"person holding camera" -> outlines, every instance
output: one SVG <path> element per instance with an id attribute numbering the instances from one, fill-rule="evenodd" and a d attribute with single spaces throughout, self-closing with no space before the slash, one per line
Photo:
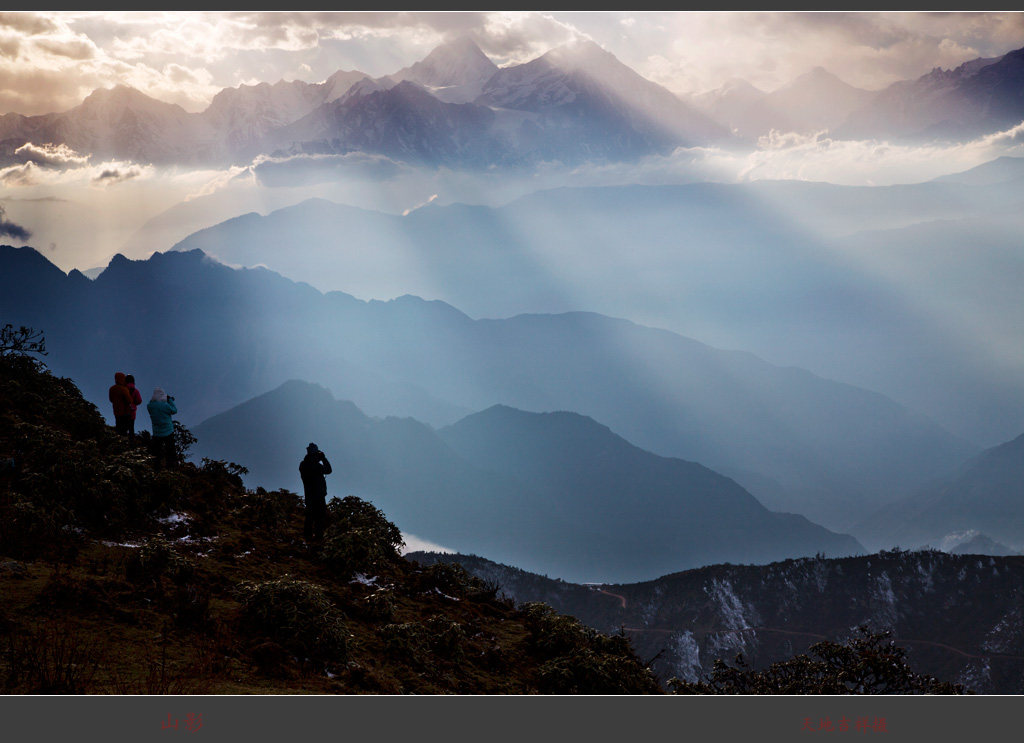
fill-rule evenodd
<path id="1" fill-rule="evenodd" d="M 152 423 L 152 451 L 154 455 L 156 468 L 160 469 L 163 461 L 168 469 L 174 469 L 177 465 L 177 455 L 174 442 L 174 429 L 172 416 L 178 412 L 173 397 L 167 395 L 163 389 L 158 387 L 154 389 L 153 395 L 147 407 Z"/>
<path id="2" fill-rule="evenodd" d="M 315 443 L 310 443 L 307 448 L 307 454 L 298 466 L 304 489 L 305 510 L 304 537 L 307 542 L 318 541 L 322 538 L 326 527 L 327 517 L 326 495 L 327 491 L 325 475 L 332 473 L 332 467 L 324 454 Z"/>

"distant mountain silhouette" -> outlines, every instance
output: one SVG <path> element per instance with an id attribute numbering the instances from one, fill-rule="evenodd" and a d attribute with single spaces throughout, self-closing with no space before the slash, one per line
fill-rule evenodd
<path id="1" fill-rule="evenodd" d="M 1024 157 L 1016 156 L 1003 156 L 960 173 L 956 173 L 938 177 L 934 181 L 944 183 L 959 183 L 974 186 L 985 186 L 996 184 L 1007 183 L 1024 179 Z"/>
<path id="2" fill-rule="evenodd" d="M 929 486 L 914 495 L 874 513 L 855 528 L 855 533 L 863 534 L 867 543 L 914 548 L 930 544 L 934 546 L 951 533 L 980 532 L 990 544 L 993 540 L 1016 552 L 1024 551 L 1024 509 L 1022 505 L 1024 490 L 1024 434 L 1010 441 L 985 451 L 978 455 L 955 476 Z"/>
<path id="3" fill-rule="evenodd" d="M 881 393 L 919 411 L 965 439 L 989 447 L 1015 434 L 1024 411 L 1024 376 L 1014 364 L 995 363 L 977 328 L 1005 329 L 1008 349 L 1019 324 L 1013 266 L 1022 192 L 1020 186 L 930 183 L 885 187 L 855 187 L 799 182 L 550 189 L 497 208 L 461 205 L 427 206 L 402 216 L 313 201 L 260 216 L 253 213 L 195 233 L 178 244 L 179 249 L 201 249 L 234 264 L 266 266 L 324 289 L 338 288 L 358 296 L 389 297 L 407 293 L 444 300 L 472 317 L 510 317 L 528 311 L 559 314 L 580 308 L 670 329 L 717 347 L 742 349 Z M 664 451 L 645 440 L 645 448 L 688 458 L 693 452 Z"/>
<path id="4" fill-rule="evenodd" d="M 482 551 L 530 569 L 574 580 L 643 580 L 677 570 L 715 562 L 766 562 L 784 557 L 816 554 L 847 555 L 864 551 L 854 538 L 829 532 L 799 516 L 771 513 L 734 482 L 695 463 L 656 456 L 638 449 L 589 418 L 570 413 L 536 414 L 499 406 L 471 416 L 439 432 L 410 418 L 369 419 L 349 402 L 335 401 L 322 386 L 293 381 L 193 427 L 199 453 L 210 458 L 234 460 L 250 469 L 252 482 L 301 491 L 296 469 L 309 441 L 315 441 L 333 463 L 328 492 L 339 496 L 355 494 L 389 511 L 401 529 L 462 551 Z"/>
<path id="5" fill-rule="evenodd" d="M 974 529 L 965 531 L 951 533 L 942 538 L 931 542 L 919 549 L 930 549 L 939 550 L 953 554 L 972 554 L 996 556 L 1003 556 L 1020 555 L 1021 552 L 1013 550 L 1006 546 L 996 542 L 986 535 Z"/>
<path id="6" fill-rule="evenodd" d="M 483 168 L 503 158 L 503 149 L 490 133 L 495 116 L 491 109 L 470 103 L 447 103 L 436 98 L 416 83 L 406 80 L 390 88 L 369 90 L 363 95 L 342 98 L 321 107 L 294 123 L 273 132 L 264 140 L 262 150 L 272 152 L 283 149 L 286 154 L 367 152 L 418 165 Z"/>
<path id="7" fill-rule="evenodd" d="M 160 385 L 177 397 L 181 421 L 191 425 L 296 377 L 316 381 L 373 415 L 410 415 L 433 425 L 450 424 L 470 412 L 502 404 L 530 411 L 570 410 L 598 420 L 649 452 L 772 477 L 786 489 L 789 501 L 776 505 L 835 529 L 941 475 L 977 451 L 923 417 L 876 393 L 826 380 L 799 369 L 773 366 L 748 353 L 721 351 L 679 335 L 596 314 L 523 315 L 503 320 L 473 320 L 449 305 L 408 296 L 385 302 L 364 302 L 336 291 L 325 294 L 264 269 L 231 269 L 198 252 L 157 254 L 145 262 L 116 257 L 94 282 L 77 273 L 66 277 L 31 249 L 0 248 L 0 314 L 44 330 L 50 340 L 50 367 L 77 381 L 87 396 L 107 412 L 106 391 L 115 370 L 135 374 L 142 389 Z"/>
<path id="8" fill-rule="evenodd" d="M 877 94 L 850 85 L 822 67 L 816 67 L 776 90 L 766 93 L 741 80 L 732 80 L 721 88 L 691 97 L 693 101 L 714 119 L 729 126 L 742 136 L 753 141 L 774 131 L 781 133 L 795 132 L 808 133 L 834 129 L 845 121 L 850 114 L 866 105 Z"/>
<path id="9" fill-rule="evenodd" d="M 948 139 L 958 141 L 1011 128 L 1024 121 L 1024 87 L 1020 84 L 1024 71 L 1024 49 L 1019 49 L 995 59 L 978 59 L 963 64 L 952 70 L 937 69 L 915 80 L 897 82 L 882 91 L 864 107 L 852 113 L 843 125 L 836 130 L 836 136 L 844 139 L 883 138 L 922 140 Z"/>

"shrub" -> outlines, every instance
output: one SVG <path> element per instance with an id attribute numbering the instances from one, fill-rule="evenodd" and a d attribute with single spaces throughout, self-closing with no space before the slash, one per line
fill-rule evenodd
<path id="1" fill-rule="evenodd" d="M 126 578 L 135 583 L 149 582 L 160 586 L 162 577 L 166 575 L 178 586 L 182 586 L 194 577 L 194 565 L 176 551 L 173 544 L 164 538 L 157 536 L 151 538 L 125 563 Z"/>
<path id="2" fill-rule="evenodd" d="M 386 587 L 382 587 L 375 590 L 364 599 L 363 598 L 362 606 L 366 614 L 373 620 L 377 621 L 390 622 L 394 617 L 396 607 L 394 591 L 390 588 Z"/>
<path id="3" fill-rule="evenodd" d="M 261 487 L 254 492 L 247 493 L 243 498 L 243 505 L 239 516 L 240 522 L 249 528 L 262 530 L 273 536 L 281 535 L 288 527 L 292 515 L 297 511 L 300 501 L 297 495 L 286 490 L 268 492 Z"/>
<path id="4" fill-rule="evenodd" d="M 872 633 L 866 626 L 860 626 L 860 635 L 844 645 L 829 641 L 817 642 L 809 648 L 811 655 L 802 654 L 788 660 L 774 663 L 766 670 L 754 670 L 738 655 L 732 668 L 720 659 L 715 661 L 712 674 L 704 680 L 691 683 L 674 678 L 669 681 L 670 690 L 677 694 L 967 694 L 963 686 L 939 681 L 933 677 L 915 672 L 905 662 L 906 650 L 888 639 L 890 632 Z"/>
<path id="5" fill-rule="evenodd" d="M 429 650 L 429 639 L 427 631 L 421 622 L 388 623 L 377 631 L 383 641 L 385 654 L 390 658 L 410 664 L 423 665 Z"/>
<path id="6" fill-rule="evenodd" d="M 430 638 L 431 649 L 439 657 L 457 663 L 463 659 L 464 655 L 463 645 L 466 639 L 466 634 L 461 624 L 441 615 L 436 615 L 429 618 L 426 625 Z"/>
<path id="7" fill-rule="evenodd" d="M 328 505 L 329 522 L 320 551 L 320 556 L 335 575 L 342 579 L 347 579 L 358 573 L 372 573 L 400 559 L 399 547 L 404 544 L 399 529 L 371 504 L 353 496 L 342 499 L 333 499 Z"/>
<path id="8" fill-rule="evenodd" d="M 347 661 L 349 633 L 342 616 L 334 607 L 321 587 L 308 581 L 286 577 L 262 582 L 247 582 L 238 587 L 242 624 L 260 637 L 274 641 L 299 657 L 339 663 Z"/>
<path id="9" fill-rule="evenodd" d="M 188 428 L 183 425 L 180 421 L 173 420 L 173 439 L 175 450 L 179 463 L 185 461 L 190 449 L 198 441 Z"/>
<path id="10" fill-rule="evenodd" d="M 328 504 L 328 518 L 336 530 L 365 529 L 374 534 L 375 538 L 388 548 L 397 556 L 404 543 L 400 529 L 387 519 L 383 512 L 376 508 L 369 502 L 351 495 L 341 499 L 334 498 Z"/>
<path id="11" fill-rule="evenodd" d="M 80 694 L 89 692 L 95 675 L 106 655 L 107 648 L 65 619 L 61 621 L 48 621 L 33 631 L 24 634 L 8 636 L 4 656 L 4 676 L 0 681 L 0 691 L 8 693 L 55 694 Z"/>
<path id="12" fill-rule="evenodd" d="M 658 693 L 660 688 L 650 670 L 636 658 L 625 636 L 608 636 L 582 624 L 575 617 L 559 614 L 549 606 L 540 602 L 524 604 L 523 613 L 530 645 L 545 661 L 538 670 L 537 679 L 538 689 L 545 693 L 572 694 L 611 694 Z"/>
<path id="13" fill-rule="evenodd" d="M 419 591 L 424 592 L 435 590 L 450 597 L 461 598 L 471 594 L 485 594 L 489 591 L 484 581 L 472 575 L 459 563 L 436 562 L 425 568 L 415 578 L 414 584 Z"/>
<path id="14" fill-rule="evenodd" d="M 200 469 L 206 475 L 212 479 L 228 483 L 238 489 L 243 488 L 243 481 L 241 476 L 248 473 L 248 469 L 235 463 L 203 457 L 201 461 L 202 465 Z M 192 444 L 196 439 L 192 436 Z M 187 435 L 191 437 L 191 432 Z"/>
<path id="15" fill-rule="evenodd" d="M 582 647 L 544 663 L 538 671 L 538 690 L 543 693 L 560 694 L 649 694 L 658 692 L 657 684 L 652 674 L 636 658 L 598 651 L 587 647 Z"/>

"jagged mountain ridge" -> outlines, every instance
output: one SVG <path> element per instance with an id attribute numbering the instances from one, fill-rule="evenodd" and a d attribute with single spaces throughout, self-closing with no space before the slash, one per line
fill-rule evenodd
<path id="1" fill-rule="evenodd" d="M 850 521 L 870 503 L 884 504 L 904 495 L 912 484 L 930 479 L 976 451 L 924 418 L 875 393 L 816 377 L 802 370 L 772 366 L 750 354 L 721 351 L 675 334 L 596 314 L 524 315 L 502 320 L 473 320 L 449 305 L 406 296 L 389 302 L 364 302 L 336 291 L 325 294 L 264 269 L 230 269 L 200 252 L 157 254 L 145 262 L 117 258 L 93 283 L 77 272 L 67 277 L 32 249 L 5 248 L 0 253 L 4 268 L 0 310 L 14 321 L 45 329 L 52 341 L 52 367 L 80 381 L 88 397 L 102 402 L 116 368 L 134 373 L 141 383 L 178 391 L 185 423 L 195 423 L 296 377 L 314 380 L 374 415 L 408 415 L 440 425 L 499 403 L 531 411 L 571 410 L 601 421 L 642 448 L 666 456 L 763 473 L 780 481 L 793 496 L 785 509 L 837 529 L 811 509 Z M 45 278 L 45 292 L 25 290 Z"/>
<path id="2" fill-rule="evenodd" d="M 759 566 L 715 565 L 635 584 L 586 586 L 550 579 L 474 555 L 414 552 L 407 556 L 422 563 L 457 562 L 475 575 L 498 586 L 517 602 L 542 601 L 604 632 L 626 632 L 641 658 L 655 658 L 652 668 L 663 682 L 672 677 L 694 680 L 710 673 L 717 658 L 731 663 L 738 652 L 757 669 L 806 651 L 812 643 L 826 639 L 843 642 L 856 634 L 857 626 L 891 632 L 897 644 L 908 649 L 907 659 L 917 670 L 964 684 L 969 689 L 982 694 L 1019 694 L 1024 692 L 1024 558 L 894 551 L 856 557 L 831 559 L 807 558 Z"/>
<path id="3" fill-rule="evenodd" d="M 660 457 L 638 449 L 593 420 L 573 413 L 539 414 L 498 406 L 471 416 L 439 432 L 410 418 L 370 419 L 348 401 L 335 401 L 325 388 L 295 380 L 194 426 L 198 455 L 245 464 L 252 481 L 299 491 L 297 464 L 311 439 L 327 454 L 335 471 L 328 479 L 330 494 L 359 496 L 388 512 L 402 531 L 464 551 L 485 552 L 501 560 L 573 580 L 639 580 L 698 565 L 724 561 L 765 562 L 787 556 L 860 553 L 864 550 L 851 536 L 834 534 L 797 516 L 771 513 L 736 483 L 696 463 Z"/>
<path id="4" fill-rule="evenodd" d="M 84 104 L 67 112 L 31 117 L 8 114 L 0 121 L 0 151 L 13 159 L 14 149 L 27 141 L 61 143 L 97 157 L 129 158 L 140 162 L 171 163 L 249 163 L 257 154 L 344 153 L 356 149 L 417 164 L 475 167 L 491 164 L 515 165 L 541 157 L 576 162 L 586 159 L 628 159 L 679 144 L 728 139 L 730 134 L 666 90 L 640 77 L 595 45 L 553 50 L 543 57 L 559 60 L 556 84 L 567 87 L 577 103 L 564 110 L 557 101 L 539 111 L 540 119 L 519 118 L 495 128 L 494 113 L 476 93 L 510 68 L 498 69 L 471 40 L 462 39 L 439 46 L 427 58 L 392 75 L 374 79 L 357 71 L 340 71 L 321 83 L 283 82 L 221 90 L 207 109 L 195 115 L 122 86 L 93 93 Z M 438 125 L 453 139 L 466 143 L 457 156 L 442 157 L 433 143 Z M 401 93 L 383 99 L 388 103 L 361 106 L 354 100 L 382 94 L 401 86 Z M 595 55 L 600 55 L 603 79 L 586 71 Z M 663 131 L 652 137 L 652 114 Z M 464 107 L 475 101 L 475 115 L 469 117 Z M 426 98 L 409 92 L 410 85 L 422 91 Z"/>
<path id="5" fill-rule="evenodd" d="M 484 84 L 494 75 L 498 68 L 469 37 L 462 37 L 441 45 L 433 50 L 422 60 L 389 76 L 395 81 L 412 80 L 429 87 L 432 93 L 441 100 L 451 103 L 465 103 L 474 100 L 479 94 Z"/>
<path id="6" fill-rule="evenodd" d="M 805 131 L 828 126 L 838 137 L 973 136 L 1011 127 L 1024 119 L 1018 74 L 1024 49 L 995 60 L 976 60 L 951 71 L 937 70 L 915 81 L 898 82 L 878 94 L 853 88 L 823 70 L 814 70 L 771 94 L 742 93 L 749 105 L 736 105 L 736 85 L 718 95 L 691 96 L 691 103 L 638 75 L 592 42 L 556 48 L 527 63 L 498 69 L 471 40 L 462 39 L 439 46 L 421 61 L 377 80 L 358 71 L 339 71 L 320 84 L 297 81 L 244 85 L 219 92 L 206 110 L 193 114 L 122 86 L 93 92 L 82 104 L 68 111 L 28 117 L 13 112 L 0 117 L 0 150 L 6 163 L 19 161 L 13 151 L 26 142 L 64 144 L 83 154 L 155 164 L 248 163 L 258 154 L 342 153 L 357 149 L 418 164 L 479 167 L 483 164 L 517 165 L 552 158 L 569 164 L 590 160 L 627 160 L 681 146 L 721 144 L 736 140 L 729 127 L 753 138 L 771 129 Z M 394 116 L 422 122 L 417 110 L 423 102 L 407 96 L 359 121 L 360 131 L 354 134 L 350 125 L 323 128 L 333 117 L 325 110 L 315 116 L 322 130 L 316 139 L 288 140 L 289 135 L 317 136 L 317 127 L 294 127 L 295 122 L 345 98 L 384 92 L 403 82 L 417 84 L 436 101 L 449 105 L 470 103 L 502 113 L 482 132 L 475 122 L 457 122 L 455 138 L 475 142 L 461 158 L 441 159 L 409 138 L 379 136 L 380 130 L 402 131 Z M 700 110 L 700 106 L 722 119 L 721 123 Z"/>
<path id="7" fill-rule="evenodd" d="M 937 69 L 915 80 L 897 82 L 882 91 L 864 108 L 853 113 L 835 133 L 839 138 L 889 138 L 915 140 L 949 139 L 957 141 L 1011 128 L 1024 121 L 1024 87 L 1021 82 L 1024 71 L 1024 49 L 1017 49 L 997 58 L 972 60 L 952 70 Z"/>

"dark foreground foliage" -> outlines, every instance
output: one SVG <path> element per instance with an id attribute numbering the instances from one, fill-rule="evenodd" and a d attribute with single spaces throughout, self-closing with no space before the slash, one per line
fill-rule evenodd
<path id="1" fill-rule="evenodd" d="M 844 645 L 829 641 L 818 642 L 810 647 L 810 655 L 801 654 L 789 660 L 774 663 L 765 670 L 752 670 L 739 655 L 733 667 L 718 659 L 710 678 L 694 683 L 673 679 L 668 683 L 673 692 L 679 694 L 819 694 L 835 695 L 894 694 L 967 694 L 963 686 L 939 681 L 933 677 L 915 672 L 905 662 L 906 650 L 888 639 L 889 632 L 873 633 L 861 626 L 859 635 Z"/>
<path id="2" fill-rule="evenodd" d="M 12 334 L 0 357 L 0 694 L 114 694 L 387 693 L 391 694 L 656 693 L 663 691 L 623 637 L 606 637 L 540 604 L 520 608 L 458 565 L 422 565 L 401 558 L 401 530 L 371 503 L 352 496 L 331 500 L 325 539 L 315 546 L 302 541 L 303 504 L 294 492 L 244 488 L 240 464 L 208 460 L 167 471 L 153 468 L 144 435 L 131 442 L 118 436 L 72 382 L 55 376 L 28 354 L 42 350 L 42 335 L 27 329 Z M 195 440 L 180 423 L 174 432 L 181 450 Z"/>

